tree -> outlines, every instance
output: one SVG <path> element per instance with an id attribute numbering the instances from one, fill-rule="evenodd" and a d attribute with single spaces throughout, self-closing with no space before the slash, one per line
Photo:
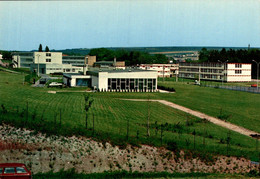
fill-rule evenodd
<path id="1" fill-rule="evenodd" d="M 42 52 L 42 44 L 40 44 L 38 50 L 38 52 Z"/>
<path id="2" fill-rule="evenodd" d="M 46 45 L 45 52 L 49 52 L 49 47 L 47 46 Z"/>

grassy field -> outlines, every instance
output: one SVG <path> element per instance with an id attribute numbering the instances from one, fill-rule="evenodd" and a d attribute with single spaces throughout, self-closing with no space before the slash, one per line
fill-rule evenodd
<path id="1" fill-rule="evenodd" d="M 260 95 L 244 92 L 227 90 L 223 89 L 218 89 L 206 87 L 201 87 L 199 86 L 173 82 L 159 82 L 158 85 L 163 85 L 169 87 L 174 87 L 177 92 L 173 95 L 168 95 L 166 98 L 162 96 L 165 99 L 176 103 L 192 109 L 200 111 L 212 116 L 217 117 L 221 114 L 220 113 L 228 115 L 229 117 L 227 121 L 244 127 L 257 132 L 260 132 L 260 113 L 259 109 L 260 103 Z"/>
<path id="2" fill-rule="evenodd" d="M 128 142 L 137 145 L 140 143 L 145 143 L 157 146 L 161 146 L 161 123 L 163 126 L 163 136 L 162 145 L 168 147 L 174 146 L 180 149 L 185 149 L 196 152 L 192 155 L 203 155 L 206 153 L 228 154 L 238 156 L 244 156 L 258 161 L 258 152 L 255 140 L 212 124 L 182 112 L 155 102 L 138 102 L 121 100 L 120 98 L 144 98 L 165 99 L 209 114 L 214 116 L 219 114 L 221 106 L 223 113 L 232 114 L 230 121 L 259 131 L 259 114 L 257 109 L 248 104 L 247 99 L 252 100 L 254 106 L 259 104 L 258 95 L 211 88 L 202 88 L 197 86 L 169 83 L 162 84 L 172 86 L 176 89 L 177 93 L 166 94 L 156 93 L 92 93 L 94 101 L 93 105 L 89 111 L 89 117 L 88 130 L 85 129 L 84 93 L 72 92 L 76 90 L 74 89 L 70 92 L 60 92 L 52 95 L 46 92 L 50 89 L 44 88 L 33 88 L 28 85 L 23 85 L 22 75 L 18 74 L 12 74 L 5 72 L 0 72 L 0 98 L 1 112 L 0 119 L 5 122 L 18 126 L 24 126 L 42 131 L 50 134 L 94 136 L 98 140 L 107 140 L 119 145 L 124 145 Z M 146 125 L 148 114 L 150 112 L 150 130 L 151 136 L 148 138 L 146 134 L 147 129 Z M 243 113 L 240 108 L 246 107 L 250 115 L 246 115 L 248 120 L 243 120 L 243 116 L 239 118 Z M 241 98 L 231 98 L 233 94 L 243 96 Z M 225 99 L 230 99 L 226 102 L 218 98 L 221 96 Z M 95 126 L 95 132 L 93 135 L 93 117 Z M 129 136 L 127 140 L 127 128 L 129 128 Z M 227 144 L 227 137 L 231 141 Z M 258 118 L 253 116 L 253 113 L 258 116 Z M 213 159 L 208 157 L 209 160 Z"/>

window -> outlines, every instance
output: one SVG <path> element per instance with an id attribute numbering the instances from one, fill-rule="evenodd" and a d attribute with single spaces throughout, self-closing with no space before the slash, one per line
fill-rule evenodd
<path id="1" fill-rule="evenodd" d="M 46 56 L 51 56 L 51 53 L 46 53 Z"/>
<path id="2" fill-rule="evenodd" d="M 242 68 L 242 64 L 235 64 L 235 68 Z"/>
<path id="3" fill-rule="evenodd" d="M 72 72 L 75 72 L 75 69 L 73 67 Z"/>
<path id="4" fill-rule="evenodd" d="M 15 173 L 15 169 L 13 168 L 5 168 L 4 173 L 6 174 Z"/>
<path id="5" fill-rule="evenodd" d="M 25 169 L 22 167 L 16 167 L 16 172 L 19 173 L 27 173 Z"/>
<path id="6" fill-rule="evenodd" d="M 51 62 L 51 59 L 46 59 L 46 62 Z"/>
<path id="7" fill-rule="evenodd" d="M 0 174 L 2 174 L 3 168 L 0 168 Z"/>
<path id="8" fill-rule="evenodd" d="M 242 70 L 235 70 L 235 74 L 242 74 Z"/>

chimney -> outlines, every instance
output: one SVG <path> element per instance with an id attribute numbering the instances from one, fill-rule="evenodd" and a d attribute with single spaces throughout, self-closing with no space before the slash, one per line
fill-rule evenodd
<path id="1" fill-rule="evenodd" d="M 114 64 L 113 64 L 115 68 L 116 66 L 116 57 L 114 57 Z"/>

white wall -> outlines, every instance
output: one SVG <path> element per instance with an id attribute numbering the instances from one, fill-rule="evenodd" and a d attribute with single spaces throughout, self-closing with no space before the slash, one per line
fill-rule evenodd
<path id="1" fill-rule="evenodd" d="M 62 53 L 60 52 L 34 52 L 33 56 L 34 58 L 34 63 L 51 64 L 55 63 L 58 64 L 62 64 Z M 46 62 L 46 59 L 51 59 L 51 62 Z M 47 56 L 47 54 L 51 54 L 51 56 Z M 38 57 L 39 55 L 39 59 L 38 61 Z"/>
<path id="2" fill-rule="evenodd" d="M 12 58 L 12 63 L 14 64 L 13 67 L 14 68 L 20 68 L 20 56 L 18 55 L 13 55 Z"/>
<path id="3" fill-rule="evenodd" d="M 228 63 L 227 66 L 227 82 L 242 82 L 251 81 L 251 64 L 241 63 Z M 235 70 L 237 70 L 241 70 L 241 74 L 234 73 L 237 71 Z M 240 67 L 236 67 L 236 64 L 240 64 L 242 65 L 240 69 Z"/>

